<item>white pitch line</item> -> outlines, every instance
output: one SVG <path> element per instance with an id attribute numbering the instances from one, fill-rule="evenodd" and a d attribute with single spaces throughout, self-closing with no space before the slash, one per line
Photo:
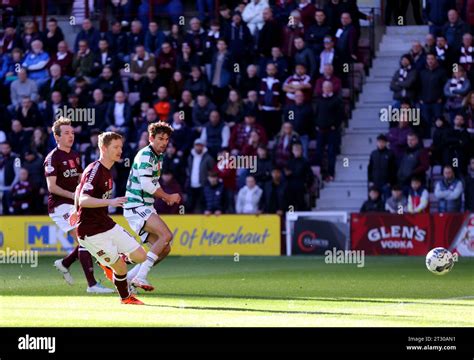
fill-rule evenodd
<path id="1" fill-rule="evenodd" d="M 456 297 L 441 299 L 442 300 L 459 300 L 474 299 L 474 295 L 469 295 L 471 296 L 466 296 Z"/>

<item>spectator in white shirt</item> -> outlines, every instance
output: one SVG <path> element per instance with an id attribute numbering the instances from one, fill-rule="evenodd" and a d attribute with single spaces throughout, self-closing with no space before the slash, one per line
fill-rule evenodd
<path id="1" fill-rule="evenodd" d="M 246 179 L 246 185 L 240 189 L 237 196 L 236 207 L 236 212 L 240 214 L 257 214 L 261 213 L 259 206 L 263 191 L 256 183 L 254 176 L 250 175 Z"/>
<path id="2" fill-rule="evenodd" d="M 126 101 L 126 97 L 123 91 L 117 91 L 114 97 L 114 101 L 109 104 L 106 115 L 107 126 L 106 131 L 114 131 L 123 133 L 128 138 L 132 120 L 131 111 L 130 105 Z"/>
<path id="3" fill-rule="evenodd" d="M 269 7 L 267 0 L 253 0 L 245 6 L 244 12 L 243 10 L 242 14 L 242 19 L 247 25 L 251 33 L 251 34 L 255 36 L 256 32 L 262 28 L 264 24 L 263 14 L 263 10 Z"/>

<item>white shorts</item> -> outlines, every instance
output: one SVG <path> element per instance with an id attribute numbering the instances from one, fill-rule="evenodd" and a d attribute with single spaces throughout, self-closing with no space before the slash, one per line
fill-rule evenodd
<path id="1" fill-rule="evenodd" d="M 152 214 L 157 214 L 156 209 L 152 206 L 148 206 L 144 205 L 134 208 L 128 209 L 124 209 L 123 214 L 132 229 L 140 238 L 143 243 L 145 243 L 149 233 L 144 231 L 145 222 L 147 221 Z"/>
<path id="2" fill-rule="evenodd" d="M 119 258 L 119 254 L 124 254 L 128 255 L 138 249 L 140 245 L 131 234 L 121 227 L 120 225 L 116 224 L 113 228 L 105 232 L 90 236 L 85 236 L 84 239 L 78 238 L 79 244 L 88 250 L 102 265 L 109 266 L 114 264 Z"/>
<path id="3" fill-rule="evenodd" d="M 70 204 L 62 204 L 55 208 L 54 207 L 54 212 L 49 214 L 50 218 L 54 221 L 59 228 L 66 233 L 73 229 L 77 228 L 77 224 L 73 225 L 69 225 L 69 219 L 70 215 L 74 212 L 74 205 Z"/>

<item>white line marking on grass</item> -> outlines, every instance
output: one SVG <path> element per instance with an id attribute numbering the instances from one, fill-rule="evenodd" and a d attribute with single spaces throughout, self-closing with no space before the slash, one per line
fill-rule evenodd
<path id="1" fill-rule="evenodd" d="M 474 295 L 472 295 L 468 296 L 454 297 L 442 299 L 440 300 L 459 300 L 474 299 Z"/>

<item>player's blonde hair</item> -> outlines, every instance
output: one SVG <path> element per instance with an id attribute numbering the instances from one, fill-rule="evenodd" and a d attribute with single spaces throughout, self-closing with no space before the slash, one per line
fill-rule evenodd
<path id="1" fill-rule="evenodd" d="M 162 121 L 157 121 L 159 122 L 155 122 L 148 125 L 148 134 L 153 137 L 155 137 L 158 133 L 162 133 L 167 134 L 169 137 L 174 130 L 171 125 L 167 123 Z"/>
<path id="2" fill-rule="evenodd" d="M 105 147 L 109 146 L 112 141 L 115 140 L 122 140 L 123 142 L 123 136 L 115 132 L 107 131 L 109 132 L 106 132 L 99 134 L 98 139 L 98 145 L 100 149 L 104 144 Z"/>
<path id="3" fill-rule="evenodd" d="M 72 120 L 68 118 L 61 116 L 54 122 L 52 128 L 53 134 L 57 136 L 61 136 L 61 126 L 68 125 L 66 126 L 70 126 L 72 122 Z"/>

